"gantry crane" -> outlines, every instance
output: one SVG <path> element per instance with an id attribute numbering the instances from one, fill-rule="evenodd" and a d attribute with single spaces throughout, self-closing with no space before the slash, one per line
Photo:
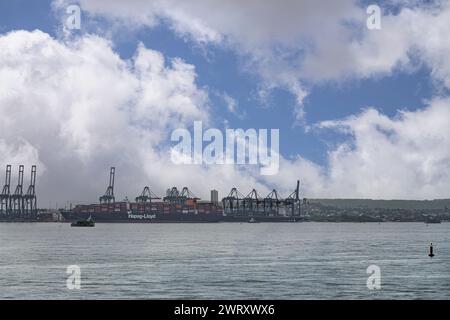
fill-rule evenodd
<path id="1" fill-rule="evenodd" d="M 10 209 L 11 202 L 10 196 L 11 196 L 10 192 L 11 172 L 11 165 L 7 165 L 6 168 L 5 184 L 0 195 L 0 213 L 3 214 L 9 213 Z"/>
<path id="2" fill-rule="evenodd" d="M 147 185 L 143 190 L 141 194 L 135 199 L 137 203 L 147 203 L 152 202 L 152 200 L 162 199 L 159 197 L 154 193 L 151 190 Z"/>
<path id="3" fill-rule="evenodd" d="M 36 185 L 36 174 L 37 172 L 36 165 L 32 165 L 31 173 L 30 184 L 26 193 L 24 196 L 24 212 L 27 214 L 36 214 L 37 212 L 37 206 Z"/>
<path id="4" fill-rule="evenodd" d="M 21 214 L 24 208 L 23 186 L 24 170 L 24 166 L 19 164 L 19 168 L 18 183 L 16 187 L 15 191 L 11 196 L 11 204 L 10 204 L 12 212 L 16 214 Z"/>
<path id="5" fill-rule="evenodd" d="M 107 188 L 105 194 L 100 197 L 99 200 L 101 204 L 114 203 L 115 201 L 114 191 L 115 171 L 115 167 L 111 167 L 110 172 L 109 186 Z"/>

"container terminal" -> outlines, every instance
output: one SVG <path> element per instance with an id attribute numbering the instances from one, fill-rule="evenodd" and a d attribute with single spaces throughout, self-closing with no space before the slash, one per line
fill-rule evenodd
<path id="1" fill-rule="evenodd" d="M 305 217 L 302 213 L 302 202 L 299 196 L 299 180 L 295 189 L 287 198 L 281 198 L 276 190 L 271 191 L 267 196 L 261 197 L 255 189 L 246 195 L 243 194 L 233 187 L 229 194 L 220 201 L 217 190 L 211 190 L 211 200 L 203 201 L 185 187 L 180 190 L 176 187 L 168 188 L 163 198 L 157 196 L 147 185 L 134 201 L 117 201 L 114 194 L 116 167 L 110 167 L 109 182 L 105 193 L 99 197 L 99 202 L 95 204 L 79 204 L 69 209 L 60 210 L 60 220 L 68 222 L 83 220 L 90 218 L 97 222 L 123 222 L 142 223 L 175 222 L 203 222 L 207 223 L 222 222 L 297 222 L 304 221 Z M 32 166 L 30 184 L 27 192 L 23 193 L 24 165 L 19 166 L 18 184 L 14 192 L 11 192 L 11 165 L 7 165 L 5 183 L 0 198 L 0 221 L 51 221 L 52 217 L 47 213 L 37 209 L 36 182 L 36 166 Z"/>
<path id="2" fill-rule="evenodd" d="M 11 178 L 12 168 L 11 164 L 6 166 L 5 184 L 0 195 L 0 221 L 34 221 L 39 220 L 39 217 L 37 207 L 36 182 L 36 175 L 37 169 L 35 164 L 31 168 L 31 174 L 29 187 L 25 193 L 24 190 L 24 177 L 25 169 L 24 165 L 19 165 L 18 176 L 18 182 L 13 193 L 11 189 Z"/>

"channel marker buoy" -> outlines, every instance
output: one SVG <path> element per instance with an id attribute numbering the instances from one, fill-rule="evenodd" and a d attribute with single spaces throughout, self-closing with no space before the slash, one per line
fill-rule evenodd
<path id="1" fill-rule="evenodd" d="M 430 244 L 429 252 L 428 256 L 431 258 L 435 256 L 433 252 L 433 243 Z"/>

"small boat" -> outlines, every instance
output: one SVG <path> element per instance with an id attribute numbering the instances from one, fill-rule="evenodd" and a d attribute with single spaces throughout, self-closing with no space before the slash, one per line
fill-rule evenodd
<path id="1" fill-rule="evenodd" d="M 430 217 L 426 219 L 425 223 L 428 224 L 440 224 L 441 222 L 442 221 L 438 218 L 434 218 Z"/>
<path id="2" fill-rule="evenodd" d="M 252 216 L 248 222 L 251 223 L 259 223 L 259 221 L 258 221 L 253 217 Z"/>
<path id="3" fill-rule="evenodd" d="M 71 223 L 71 226 L 74 227 L 94 227 L 95 225 L 95 223 L 91 216 L 89 216 L 89 218 L 85 220 L 80 220 L 76 222 Z"/>

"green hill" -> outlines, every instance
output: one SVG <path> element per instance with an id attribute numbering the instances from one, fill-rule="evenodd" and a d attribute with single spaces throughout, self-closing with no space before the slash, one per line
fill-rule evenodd
<path id="1" fill-rule="evenodd" d="M 450 199 L 426 200 L 383 200 L 361 199 L 308 199 L 308 202 L 313 203 L 319 203 L 323 205 L 336 207 L 341 208 L 366 208 L 401 209 L 441 209 L 450 208 Z"/>

